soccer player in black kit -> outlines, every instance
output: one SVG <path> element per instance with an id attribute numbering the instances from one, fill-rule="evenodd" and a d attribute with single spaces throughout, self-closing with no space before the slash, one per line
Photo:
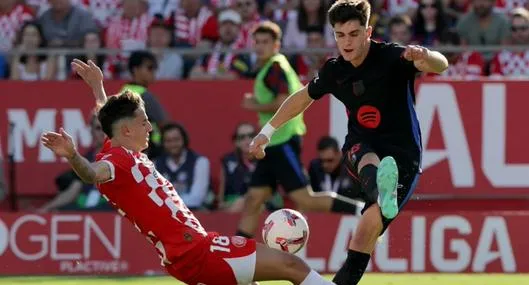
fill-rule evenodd
<path id="1" fill-rule="evenodd" d="M 422 147 L 419 124 L 414 108 L 415 97 L 414 90 L 414 80 L 418 72 L 442 73 L 448 66 L 447 59 L 441 54 L 420 46 L 402 46 L 391 43 L 381 43 L 371 40 L 372 28 L 369 24 L 370 4 L 365 0 L 337 0 L 328 11 L 329 21 L 333 28 L 338 49 L 341 55 L 337 58 L 329 59 L 321 68 L 318 75 L 306 86 L 289 96 L 271 119 L 253 140 L 249 151 L 258 158 L 265 157 L 264 149 L 275 130 L 289 120 L 305 110 L 313 101 L 321 98 L 326 94 L 332 94 L 344 104 L 348 111 L 348 132 L 343 149 L 343 160 L 350 175 L 356 177 L 359 181 L 365 203 L 362 217 L 350 242 L 347 259 L 332 281 L 339 285 L 354 285 L 358 283 L 366 268 L 379 236 L 383 233 L 412 195 L 420 169 Z"/>

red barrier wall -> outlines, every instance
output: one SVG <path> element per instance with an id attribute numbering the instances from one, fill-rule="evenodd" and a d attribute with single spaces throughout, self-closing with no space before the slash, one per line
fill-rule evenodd
<path id="1" fill-rule="evenodd" d="M 463 82 L 421 81 L 417 83 L 417 111 L 421 123 L 424 146 L 423 165 L 424 171 L 416 193 L 442 196 L 478 198 L 487 195 L 510 197 L 514 200 L 529 195 L 529 152 L 526 145 L 529 140 L 526 124 L 529 119 L 526 110 L 529 103 L 529 81 L 485 81 Z M 68 167 L 65 163 L 56 159 L 50 152 L 38 144 L 38 137 L 42 131 L 64 126 L 72 133 L 80 147 L 89 146 L 91 139 L 84 121 L 93 105 L 93 100 L 89 90 L 79 81 L 64 82 L 0 82 L 0 86 L 4 100 L 0 100 L 0 124 L 1 150 L 5 155 L 7 146 L 6 139 L 8 118 L 16 122 L 15 140 L 17 167 L 17 192 L 22 193 L 55 193 L 53 178 Z M 243 93 L 252 91 L 251 82 L 245 81 L 219 82 L 160 82 L 152 86 L 152 90 L 158 97 L 173 119 L 183 122 L 189 129 L 192 147 L 210 158 L 215 178 L 218 172 L 219 158 L 232 147 L 230 137 L 237 122 L 244 120 L 256 121 L 256 115 L 239 108 Z M 337 130 L 346 130 L 346 121 L 333 116 L 328 98 L 311 105 L 306 114 L 308 129 L 303 156 L 305 163 L 316 155 L 315 146 L 318 137 L 331 133 L 330 124 Z M 112 92 L 119 90 L 120 82 L 109 82 L 106 87 Z M 335 112 L 344 112 L 344 108 L 337 108 Z"/>
<path id="2" fill-rule="evenodd" d="M 3 214 L 0 219 L 0 275 L 94 274 L 105 275 L 128 275 L 161 273 L 160 261 L 149 243 L 125 220 L 114 214 L 75 213 L 44 216 L 20 213 L 16 214 Z M 454 213 L 444 212 L 404 212 L 384 236 L 373 255 L 369 270 L 376 272 L 486 272 L 529 273 L 529 241 L 526 230 L 529 226 L 529 212 L 460 212 Z M 321 272 L 336 272 L 345 258 L 348 240 L 358 221 L 356 217 L 325 214 L 308 214 L 308 220 L 311 230 L 308 247 L 299 254 L 314 268 Z M 234 234 L 238 217 L 230 214 L 218 213 L 197 215 L 206 229 L 229 234 Z"/>
<path id="3" fill-rule="evenodd" d="M 57 129 L 61 126 L 65 127 L 66 131 L 72 134 L 81 150 L 90 145 L 91 137 L 86 125 L 89 114 L 95 103 L 90 90 L 81 81 L 68 81 L 66 82 L 40 82 L 36 83 L 16 82 L 0 82 L 1 96 L 9 99 L 0 101 L 0 123 L 1 151 L 5 154 L 7 150 L 8 121 L 16 121 L 15 139 L 17 170 L 17 192 L 26 194 L 45 193 L 57 193 L 53 181 L 60 171 L 67 169 L 66 163 L 57 159 L 53 154 L 38 143 L 40 134 L 44 131 Z M 217 178 L 219 171 L 220 157 L 233 149 L 231 138 L 235 127 L 241 121 L 257 122 L 257 114 L 240 108 L 244 92 L 252 92 L 252 83 L 248 81 L 210 82 L 177 81 L 179 82 L 159 82 L 152 86 L 152 92 L 156 95 L 173 120 L 181 122 L 189 131 L 191 147 L 209 158 L 213 169 L 212 174 Z M 307 162 L 316 155 L 315 149 L 318 138 L 329 131 L 329 115 L 328 98 L 318 104 L 314 104 L 305 115 L 307 125 L 311 126 L 304 141 L 303 159 Z M 105 86 L 110 94 L 120 91 L 121 82 L 108 82 Z"/>

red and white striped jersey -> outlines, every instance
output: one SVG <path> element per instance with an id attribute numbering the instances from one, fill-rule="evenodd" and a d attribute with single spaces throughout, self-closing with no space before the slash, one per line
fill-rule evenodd
<path id="1" fill-rule="evenodd" d="M 17 34 L 23 25 L 24 22 L 35 18 L 31 10 L 28 6 L 17 4 L 9 13 L 0 14 L 0 51 L 6 51 L 10 50 L 13 46 L 17 38 Z"/>
<path id="2" fill-rule="evenodd" d="M 490 75 L 493 76 L 522 77 L 529 77 L 529 51 L 515 52 L 504 50 L 495 55 L 491 61 L 490 70 Z"/>
<path id="3" fill-rule="evenodd" d="M 458 57 L 454 64 L 450 64 L 446 71 L 439 75 L 429 75 L 441 79 L 475 79 L 480 77 L 484 75 L 485 67 L 485 62 L 481 54 L 477 52 L 465 52 L 458 56 Z"/>
<path id="4" fill-rule="evenodd" d="M 189 262 L 194 262 L 195 256 L 185 255 L 202 241 L 208 235 L 197 219 L 182 201 L 171 183 L 156 170 L 153 162 L 149 160 L 145 154 L 129 150 L 123 147 L 112 147 L 110 140 L 106 139 L 102 150 L 96 157 L 96 161 L 101 161 L 107 163 L 111 170 L 111 180 L 97 185 L 102 195 L 147 238 L 157 250 L 162 260 L 162 265 L 183 263 L 189 266 Z"/>
<path id="5" fill-rule="evenodd" d="M 209 38 L 216 39 L 218 36 L 218 32 L 217 21 L 214 15 L 210 9 L 204 6 L 200 9 L 197 17 L 193 18 L 188 18 L 181 9 L 179 10 L 175 16 L 174 20 L 175 30 L 175 37 L 178 42 L 184 42 L 194 46 L 204 38 Z"/>
<path id="6" fill-rule="evenodd" d="M 90 11 L 93 17 L 99 26 L 105 28 L 107 27 L 111 19 L 121 14 L 121 0 L 82 0 L 82 5 L 86 10 Z"/>

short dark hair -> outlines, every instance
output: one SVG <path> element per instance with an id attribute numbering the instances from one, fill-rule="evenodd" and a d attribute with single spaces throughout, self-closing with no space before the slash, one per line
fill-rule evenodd
<path id="1" fill-rule="evenodd" d="M 134 92 L 127 90 L 118 95 L 110 96 L 107 101 L 98 112 L 98 119 L 100 122 L 104 133 L 110 138 L 114 137 L 113 128 L 114 124 L 119 121 L 126 118 L 132 118 L 136 115 L 134 113 L 140 108 L 144 108 L 144 102 L 140 95 Z"/>
<path id="2" fill-rule="evenodd" d="M 271 35 L 275 42 L 276 41 L 280 41 L 282 37 L 282 32 L 280 26 L 275 23 L 271 21 L 264 21 L 260 23 L 253 29 L 252 36 L 254 36 L 257 34 L 267 34 Z"/>
<path id="3" fill-rule="evenodd" d="M 318 142 L 317 147 L 317 148 L 318 151 L 322 151 L 331 148 L 334 150 L 338 151 L 339 149 L 338 141 L 334 138 L 330 136 L 322 136 Z"/>
<path id="4" fill-rule="evenodd" d="M 152 52 L 145 50 L 139 50 L 137 51 L 133 51 L 128 60 L 128 69 L 130 73 L 130 74 L 134 74 L 134 70 L 144 64 L 144 62 L 148 61 L 152 62 L 155 66 L 156 67 L 157 66 L 157 62 L 156 58 Z"/>
<path id="5" fill-rule="evenodd" d="M 174 130 L 178 130 L 180 133 L 183 139 L 185 148 L 188 148 L 189 144 L 189 136 L 187 131 L 184 126 L 180 124 L 175 122 L 171 122 L 163 126 L 160 132 L 161 132 L 162 142 L 164 141 L 165 136 L 168 131 Z"/>
<path id="6" fill-rule="evenodd" d="M 334 27 L 338 23 L 342 24 L 353 20 L 357 20 L 361 23 L 359 24 L 367 28 L 371 12 L 371 7 L 370 3 L 366 0 L 338 0 L 331 6 L 328 12 L 328 16 L 330 24 Z"/>

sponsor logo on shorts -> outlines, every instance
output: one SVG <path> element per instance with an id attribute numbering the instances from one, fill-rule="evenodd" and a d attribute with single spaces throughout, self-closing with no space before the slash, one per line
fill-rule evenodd
<path id="1" fill-rule="evenodd" d="M 232 236 L 231 239 L 232 244 L 236 247 L 238 247 L 240 248 L 245 246 L 247 242 L 247 239 L 243 237 L 239 236 Z"/>

